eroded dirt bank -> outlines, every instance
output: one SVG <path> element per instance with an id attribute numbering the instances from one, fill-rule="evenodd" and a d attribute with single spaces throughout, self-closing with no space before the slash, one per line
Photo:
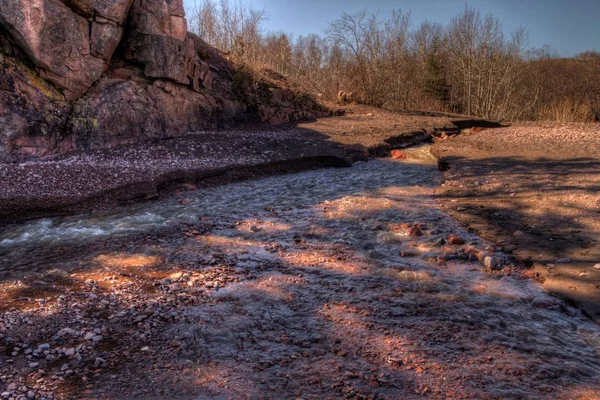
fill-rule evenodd
<path id="1" fill-rule="evenodd" d="M 123 213 L 31 221 L 40 227 L 33 236 L 17 229 L 6 232 L 1 243 L 2 287 L 0 392 L 58 398 L 128 398 L 155 399 L 224 398 L 315 399 L 330 398 L 387 399 L 451 398 L 510 399 L 597 398 L 600 394 L 600 328 L 560 300 L 547 295 L 535 281 L 524 278 L 509 265 L 492 273 L 470 258 L 471 248 L 493 252 L 497 247 L 468 232 L 440 208 L 432 197 L 440 182 L 435 160 L 418 151 L 406 160 L 375 160 L 344 169 L 326 169 L 244 182 L 184 193 L 152 203 L 139 204 Z"/>
<path id="2" fill-rule="evenodd" d="M 493 129 L 440 142 L 433 146 L 433 151 L 449 169 L 439 195 L 441 206 L 455 217 L 484 236 L 500 243 L 507 249 L 533 264 L 531 276 L 540 280 L 548 291 L 575 302 L 598 321 L 600 314 L 600 124 L 545 125 L 541 124 L 520 124 L 507 128 Z"/>

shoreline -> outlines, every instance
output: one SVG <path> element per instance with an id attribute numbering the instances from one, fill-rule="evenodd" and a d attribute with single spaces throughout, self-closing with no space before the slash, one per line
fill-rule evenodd
<path id="1" fill-rule="evenodd" d="M 84 213 L 156 198 L 190 185 L 200 187 L 262 176 L 287 173 L 316 168 L 351 166 L 354 162 L 388 154 L 391 150 L 430 141 L 433 135 L 441 131 L 456 129 L 462 120 L 453 121 L 456 116 L 429 116 L 395 113 L 363 106 L 353 106 L 345 116 L 331 117 L 280 127 L 251 127 L 234 130 L 191 133 L 185 136 L 169 139 L 57 156 L 44 160 L 35 160 L 19 164 L 0 164 L 0 184 L 4 189 L 0 196 L 0 224 L 4 225 L 37 218 Z"/>
<path id="2" fill-rule="evenodd" d="M 539 281 L 547 292 L 575 305 L 596 322 L 600 321 L 600 269 L 594 266 L 600 264 L 600 190 L 600 124 L 572 124 L 566 125 L 521 123 L 508 129 L 501 128 L 458 137 L 450 141 L 437 142 L 431 150 L 445 168 L 443 184 L 436 196 L 441 207 L 464 225 L 514 254 L 529 268 L 525 273 L 528 277 Z"/>

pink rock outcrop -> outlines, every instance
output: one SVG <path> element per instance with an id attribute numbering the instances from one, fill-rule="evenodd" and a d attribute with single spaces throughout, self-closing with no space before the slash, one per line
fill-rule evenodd
<path id="1" fill-rule="evenodd" d="M 229 61 L 195 35 L 188 33 L 182 0 L 0 0 L 0 162 L 64 153 L 68 151 L 110 147 L 147 139 L 178 136 L 189 132 L 249 121 L 275 124 L 286 123 L 321 115 L 323 111 L 314 103 L 317 112 L 303 102 L 301 106 L 294 103 L 295 97 L 281 78 L 258 81 L 252 74 Z"/>
<path id="2" fill-rule="evenodd" d="M 62 90 L 67 99 L 74 99 L 85 93 L 99 78 L 108 66 L 111 57 L 122 37 L 124 30 L 123 24 L 127 17 L 132 0 L 85 1 L 81 0 L 30 0 L 24 1 L 0 0 L 0 23 L 35 64 L 41 77 L 50 81 Z"/>

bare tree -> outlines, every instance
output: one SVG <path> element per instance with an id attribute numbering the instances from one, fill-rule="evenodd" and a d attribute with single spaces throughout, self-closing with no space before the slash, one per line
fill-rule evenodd
<path id="1" fill-rule="evenodd" d="M 362 9 L 354 14 L 345 13 L 329 24 L 324 37 L 316 35 L 301 36 L 295 39 L 284 33 L 264 33 L 262 27 L 266 17 L 265 11 L 250 8 L 241 0 L 199 0 L 189 11 L 191 28 L 209 43 L 257 70 L 268 68 L 282 75 L 286 75 L 308 90 L 334 100 L 339 90 L 354 91 L 357 98 L 368 104 L 398 110 L 420 109 L 459 112 L 499 120 L 511 119 L 600 120 L 600 54 L 593 51 L 585 52 L 570 60 L 558 59 L 557 53 L 549 45 L 538 49 L 527 49 L 527 33 L 522 27 L 506 38 L 500 21 L 491 15 L 482 16 L 476 9 L 466 6 L 447 26 L 426 22 L 411 31 L 410 14 L 395 9 L 386 19 Z"/>

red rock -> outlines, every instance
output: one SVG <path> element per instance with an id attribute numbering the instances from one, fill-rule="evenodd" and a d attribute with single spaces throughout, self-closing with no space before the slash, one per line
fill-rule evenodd
<path id="1" fill-rule="evenodd" d="M 470 255 L 477 257 L 477 256 L 480 252 L 479 250 L 473 247 L 466 247 L 465 250 L 465 254 Z"/>
<path id="2" fill-rule="evenodd" d="M 190 132 L 213 129 L 221 122 L 260 120 L 275 124 L 286 123 L 329 115 L 325 112 L 308 110 L 292 103 L 294 98 L 286 88 L 272 88 L 273 100 L 261 100 L 250 108 L 230 89 L 237 67 L 196 36 L 187 32 L 182 0 L 0 0 L 0 122 L 0 163 L 64 153 L 69 151 L 107 148 L 150 139 L 181 136 Z M 120 46 L 124 49 L 115 57 L 115 49 Z M 363 159 L 367 157 L 366 149 L 361 149 Z M 109 63 L 115 67 L 107 70 Z"/>
<path id="3" fill-rule="evenodd" d="M 391 157 L 394 159 L 403 159 L 407 158 L 407 157 L 406 153 L 400 150 L 395 149 L 391 151 Z"/>
<path id="4" fill-rule="evenodd" d="M 417 226 L 416 225 L 410 228 L 409 228 L 407 232 L 408 236 L 414 237 L 419 236 L 423 236 L 421 229 Z"/>
<path id="5" fill-rule="evenodd" d="M 448 237 L 447 242 L 452 245 L 460 245 L 464 244 L 464 241 L 460 236 L 453 234 Z"/>
<path id="6" fill-rule="evenodd" d="M 358 101 L 357 97 L 354 92 L 351 92 L 339 91 L 336 100 L 337 104 L 346 105 L 344 104 L 356 102 Z"/>
<path id="7" fill-rule="evenodd" d="M 108 67 L 108 62 L 122 37 L 123 27 L 118 24 L 125 20 L 132 0 L 97 1 L 93 2 L 80 0 L 65 0 L 61 2 L 49 0 L 0 0 L 0 23 L 7 31 L 38 68 L 40 75 L 62 89 L 68 99 L 77 98 L 87 91 Z M 90 36 L 90 25 L 88 19 L 95 13 L 101 23 L 93 22 Z M 102 12 L 107 12 L 116 22 L 102 17 Z M 94 9 L 96 5 L 100 5 L 99 10 Z"/>

